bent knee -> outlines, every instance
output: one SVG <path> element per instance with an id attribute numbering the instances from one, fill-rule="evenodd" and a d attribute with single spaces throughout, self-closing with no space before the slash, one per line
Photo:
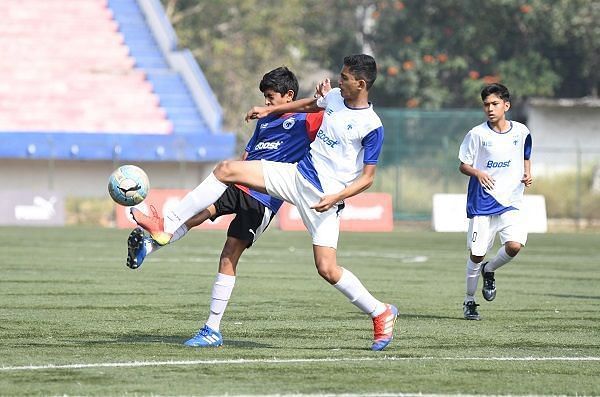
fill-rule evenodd
<path id="1" fill-rule="evenodd" d="M 505 244 L 505 250 L 508 255 L 512 257 L 516 256 L 519 252 L 521 250 L 522 246 L 521 244 L 517 242 L 510 241 Z"/>
<path id="2" fill-rule="evenodd" d="M 323 263 L 317 264 L 317 271 L 320 276 L 324 279 L 331 284 L 335 284 L 338 280 L 339 276 L 339 271 L 336 265 L 328 265 Z"/>
<path id="3" fill-rule="evenodd" d="M 231 166 L 234 161 L 226 160 L 218 163 L 213 172 L 216 178 L 221 182 L 226 183 L 230 181 L 234 177 L 235 173 L 235 167 Z"/>

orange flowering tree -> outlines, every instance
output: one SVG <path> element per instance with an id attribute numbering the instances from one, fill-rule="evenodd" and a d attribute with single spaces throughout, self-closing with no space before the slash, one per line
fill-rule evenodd
<path id="1" fill-rule="evenodd" d="M 306 95 L 314 80 L 328 75 L 335 82 L 344 55 L 365 52 L 375 55 L 380 72 L 371 98 L 379 106 L 429 109 L 479 106 L 478 94 L 484 84 L 497 81 L 507 84 L 517 100 L 532 96 L 559 97 L 579 97 L 598 94 L 600 62 L 599 38 L 600 4 L 597 0 L 501 0 L 490 2 L 455 0 L 287 0 L 278 4 L 268 0 L 162 0 L 179 36 L 180 45 L 192 50 L 225 110 L 228 127 L 232 129 L 246 128 L 239 117 L 249 106 L 263 101 L 256 83 L 266 71 L 281 65 L 289 66 L 297 73 Z"/>
<path id="2" fill-rule="evenodd" d="M 492 82 L 501 82 L 507 85 L 517 98 L 523 99 L 529 96 L 552 96 L 575 97 L 598 94 L 598 70 L 600 66 L 600 31 L 597 24 L 600 19 L 600 3 L 586 0 L 505 0 L 493 2 L 477 2 L 458 0 L 387 0 L 377 2 L 377 9 L 373 15 L 374 27 L 371 37 L 374 51 L 380 62 L 381 78 L 377 81 L 378 89 L 375 94 L 379 100 L 389 106 L 431 108 L 475 106 L 479 104 L 478 94 L 483 86 Z"/>

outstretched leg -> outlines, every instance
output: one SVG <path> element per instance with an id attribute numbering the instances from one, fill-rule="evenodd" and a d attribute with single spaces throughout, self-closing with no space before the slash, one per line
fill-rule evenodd
<path id="1" fill-rule="evenodd" d="M 159 216 L 144 216 L 140 211 L 136 211 L 134 218 L 138 224 L 149 232 L 154 240 L 160 245 L 164 245 L 168 243 L 177 229 L 189 219 L 206 208 L 217 200 L 227 188 L 228 184 L 234 183 L 243 185 L 265 193 L 264 180 L 261 161 L 224 161 L 219 163 L 213 172 L 199 185 L 184 197 L 175 208 L 166 212 L 163 218 Z"/>

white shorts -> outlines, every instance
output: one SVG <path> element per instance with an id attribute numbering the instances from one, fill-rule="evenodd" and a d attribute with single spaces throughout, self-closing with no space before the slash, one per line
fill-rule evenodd
<path id="1" fill-rule="evenodd" d="M 337 249 L 341 211 L 336 204 L 326 212 L 318 212 L 310 207 L 318 203 L 324 194 L 316 188 L 298 172 L 296 164 L 284 163 L 261 160 L 266 190 L 269 195 L 283 200 L 295 205 L 302 219 L 312 238 L 313 245 L 329 247 Z"/>
<path id="2" fill-rule="evenodd" d="M 479 256 L 485 256 L 488 250 L 492 248 L 497 233 L 499 234 L 502 246 L 509 241 L 513 241 L 525 245 L 527 240 L 527 231 L 523 219 L 521 211 L 517 210 L 510 210 L 499 215 L 485 216 L 475 216 L 469 220 L 469 227 L 467 235 L 467 245 L 470 250 L 472 255 Z"/>

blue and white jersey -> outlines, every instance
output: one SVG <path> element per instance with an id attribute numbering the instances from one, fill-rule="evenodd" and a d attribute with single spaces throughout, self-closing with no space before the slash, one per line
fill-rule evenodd
<path id="1" fill-rule="evenodd" d="M 516 121 L 509 121 L 511 127 L 508 131 L 501 133 L 495 131 L 485 122 L 475 127 L 468 132 L 461 145 L 458 156 L 461 162 L 472 166 L 487 173 L 496 181 L 493 190 L 486 190 L 479 182 L 476 177 L 470 177 L 467 196 L 467 214 L 468 218 L 481 215 L 497 215 L 507 211 L 521 208 L 524 191 L 524 185 L 521 181 L 524 174 L 524 160 L 529 160 L 531 155 L 532 143 L 530 132 L 526 126 Z"/>
<path id="2" fill-rule="evenodd" d="M 300 113 L 288 113 L 281 115 L 271 115 L 258 120 L 253 134 L 246 146 L 247 155 L 246 160 L 258 160 L 262 159 L 279 162 L 295 163 L 302 159 L 308 150 L 310 144 L 314 139 L 323 117 L 323 112 L 306 114 Z M 240 185 L 235 185 L 276 213 L 282 205 L 282 201 L 265 194 Z"/>
<path id="3" fill-rule="evenodd" d="M 376 164 L 383 144 L 384 132 L 382 122 L 373 109 L 371 104 L 366 108 L 354 109 L 346 106 L 339 87 L 329 91 L 326 96 L 317 101 L 318 106 L 325 109 L 323 121 L 314 141 L 310 146 L 310 150 L 298 164 L 298 170 L 310 183 L 322 192 L 328 194 L 339 192 L 354 181 L 362 172 L 364 164 Z"/>

